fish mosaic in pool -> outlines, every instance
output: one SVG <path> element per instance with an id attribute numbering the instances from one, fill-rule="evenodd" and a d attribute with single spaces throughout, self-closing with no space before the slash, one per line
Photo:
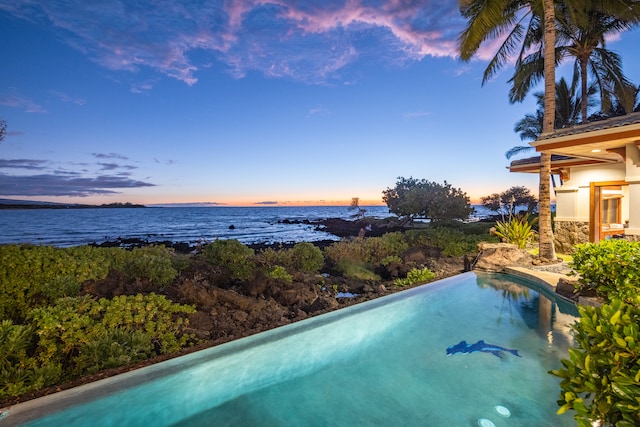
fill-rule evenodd
<path id="1" fill-rule="evenodd" d="M 468 344 L 464 340 L 459 343 L 451 346 L 446 349 L 446 354 L 450 356 L 457 353 L 466 354 L 477 352 L 483 352 L 492 354 L 502 359 L 502 353 L 507 352 L 519 357 L 518 351 L 509 349 L 493 344 L 487 344 L 483 339 L 474 344 Z"/>

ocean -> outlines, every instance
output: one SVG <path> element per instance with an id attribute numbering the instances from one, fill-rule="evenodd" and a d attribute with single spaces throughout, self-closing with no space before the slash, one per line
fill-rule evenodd
<path id="1" fill-rule="evenodd" d="M 66 247 L 113 241 L 120 239 L 139 239 L 149 241 L 167 241 L 194 244 L 201 242 L 208 242 L 218 239 L 236 239 L 245 244 L 258 243 L 291 243 L 304 241 L 339 240 L 337 236 L 319 230 L 313 225 L 295 222 L 307 220 L 312 221 L 329 218 L 351 219 L 354 212 L 347 206 L 319 206 L 285 207 L 270 206 L 266 207 L 176 207 L 57 209 L 0 210 L 0 244 L 33 244 Z M 387 206 L 363 206 L 368 217 L 383 218 L 391 216 Z M 475 206 L 477 216 L 482 214 L 482 207 Z"/>

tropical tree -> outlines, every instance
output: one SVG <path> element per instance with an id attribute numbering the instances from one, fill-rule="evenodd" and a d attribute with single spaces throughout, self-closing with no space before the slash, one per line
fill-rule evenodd
<path id="1" fill-rule="evenodd" d="M 7 124 L 5 120 L 0 118 L 0 141 L 1 143 L 4 139 L 6 135 Z"/>
<path id="2" fill-rule="evenodd" d="M 481 197 L 481 204 L 486 208 L 494 212 L 506 214 L 515 215 L 518 207 L 525 206 L 528 213 L 532 213 L 535 209 L 537 205 L 536 197 L 531 194 L 529 189 L 523 186 L 513 186 L 502 193 L 495 193 L 488 196 Z"/>
<path id="3" fill-rule="evenodd" d="M 588 121 L 589 94 L 590 86 L 588 82 L 590 75 L 600 94 L 601 104 L 601 111 L 608 111 L 615 98 L 630 111 L 633 109 L 633 86 L 623 74 L 621 57 L 614 52 L 606 49 L 606 38 L 629 29 L 638 24 L 639 2 L 626 2 L 626 7 L 620 7 L 621 1 L 584 0 L 577 3 L 569 1 L 558 2 L 556 17 L 557 45 L 555 49 L 555 60 L 557 64 L 569 58 L 574 58 L 574 84 L 579 81 L 582 95 L 581 114 L 582 124 Z M 544 58 L 540 51 L 533 51 L 521 59 L 516 67 L 514 75 L 510 81 L 513 85 L 509 95 L 512 102 L 522 101 L 530 90 L 543 76 Z M 542 32 L 538 31 L 531 34 L 534 40 L 543 38 Z"/>
<path id="4" fill-rule="evenodd" d="M 390 212 L 411 222 L 415 218 L 425 218 L 435 222 L 450 219 L 467 219 L 473 210 L 470 205 L 470 200 L 464 192 L 451 186 L 446 181 L 442 184 L 421 179 L 399 177 L 396 186 L 383 191 L 383 201 L 388 205 Z"/>
<path id="5" fill-rule="evenodd" d="M 554 93 L 555 79 L 555 8 L 553 0 L 459 0 L 461 14 L 467 21 L 467 25 L 459 37 L 459 45 L 461 60 L 468 61 L 474 56 L 482 43 L 490 39 L 503 40 L 494 57 L 489 62 L 483 76 L 483 84 L 487 81 L 512 58 L 520 45 L 516 66 L 520 64 L 528 51 L 543 51 L 543 60 L 544 96 L 543 133 L 552 133 L 554 128 L 555 97 Z M 551 260 L 556 258 L 551 225 L 550 193 L 551 167 L 551 153 L 541 152 L 540 164 L 539 197 L 539 256 Z"/>
<path id="6" fill-rule="evenodd" d="M 640 100 L 638 99 L 640 95 L 640 86 L 630 85 L 626 90 L 627 94 L 626 96 L 620 97 L 616 96 L 608 110 L 600 111 L 590 115 L 588 120 L 591 121 L 603 120 L 612 117 L 624 115 L 633 112 L 640 112 Z"/>
<path id="7" fill-rule="evenodd" d="M 577 86 L 575 81 L 569 86 L 565 79 L 561 78 L 556 84 L 556 111 L 555 115 L 554 128 L 557 129 L 573 126 L 579 123 L 582 101 L 580 95 L 576 93 Z M 526 114 L 524 118 L 517 122 L 513 130 L 520 135 L 521 140 L 526 141 L 534 141 L 539 137 L 542 132 L 544 111 L 544 95 L 541 91 L 534 94 L 537 99 L 537 103 L 538 107 L 535 114 Z M 534 149 L 529 145 L 524 146 L 516 146 L 508 150 L 505 155 L 508 160 L 513 156 Z M 596 92 L 595 86 L 591 85 L 588 92 L 589 102 L 591 106 L 593 96 Z"/>

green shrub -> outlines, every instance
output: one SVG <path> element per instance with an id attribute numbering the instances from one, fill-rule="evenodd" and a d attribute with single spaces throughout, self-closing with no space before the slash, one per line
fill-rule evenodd
<path id="1" fill-rule="evenodd" d="M 284 267 L 280 266 L 275 266 L 270 268 L 267 272 L 268 277 L 274 279 L 284 280 L 285 282 L 290 283 L 293 281 L 293 276 L 290 275 Z"/>
<path id="2" fill-rule="evenodd" d="M 579 427 L 591 427 L 593 421 L 597 420 L 608 426 L 630 427 L 640 425 L 640 297 L 635 296 L 629 305 L 616 299 L 598 308 L 579 306 L 581 320 L 572 326 L 578 347 L 569 350 L 570 359 L 561 361 L 565 369 L 553 370 L 552 374 L 562 379 L 560 385 L 559 414 L 573 409 Z"/>
<path id="3" fill-rule="evenodd" d="M 586 289 L 593 290 L 600 296 L 608 300 L 616 299 L 629 300 L 640 294 L 640 242 L 631 242 L 624 240 L 612 239 L 600 241 L 598 244 L 588 243 L 576 245 L 570 266 L 579 274 L 578 290 Z"/>
<path id="4" fill-rule="evenodd" d="M 179 273 L 189 267 L 191 263 L 191 255 L 185 254 L 173 254 L 171 258 L 171 262 L 174 269 Z"/>
<path id="5" fill-rule="evenodd" d="M 365 265 L 367 264 L 345 259 L 338 262 L 335 268 L 340 272 L 342 276 L 349 279 L 366 280 L 377 281 L 382 279 Z"/>
<path id="6" fill-rule="evenodd" d="M 368 253 L 368 257 L 367 262 L 374 264 L 380 264 L 382 260 L 390 256 L 399 256 L 409 248 L 409 246 L 403 234 L 398 232 L 391 233 L 386 233 L 379 237 L 366 238 L 366 246 Z"/>
<path id="7" fill-rule="evenodd" d="M 220 240 L 218 239 L 205 247 L 203 251 L 203 256 L 210 262 L 215 265 L 222 267 L 228 271 L 232 279 L 247 279 L 253 273 L 254 267 L 254 251 L 236 240 Z"/>
<path id="8" fill-rule="evenodd" d="M 382 260 L 380 264 L 385 267 L 391 265 L 389 264 L 395 263 L 402 264 L 403 262 L 402 258 L 396 255 L 392 255 L 386 257 Z"/>
<path id="9" fill-rule="evenodd" d="M 324 266 L 324 257 L 321 250 L 319 248 L 308 242 L 302 242 L 294 245 L 292 249 L 290 249 L 292 260 L 292 267 L 298 271 L 310 273 L 316 273 Z"/>
<path id="10" fill-rule="evenodd" d="M 520 249 L 524 249 L 533 239 L 535 236 L 535 232 L 532 228 L 533 224 L 537 222 L 537 218 L 530 219 L 528 214 L 512 216 L 508 221 L 497 221 L 495 227 L 495 234 L 506 242 L 517 245 Z"/>
<path id="11" fill-rule="evenodd" d="M 498 241 L 497 237 L 489 235 L 486 225 L 481 228 L 475 227 L 471 228 L 474 233 L 467 233 L 468 227 L 445 227 L 440 225 L 424 229 L 405 232 L 408 243 L 412 246 L 419 247 L 435 247 L 441 249 L 444 256 L 462 256 L 466 254 L 476 252 L 478 243 L 485 241 Z M 474 232 L 479 230 L 486 231 L 486 233 L 480 234 Z M 463 225 L 467 224 L 457 223 Z"/>
<path id="12" fill-rule="evenodd" d="M 174 268 L 170 250 L 163 247 L 149 246 L 147 247 L 137 248 L 127 253 L 126 259 L 122 267 L 122 271 L 128 278 L 140 280 L 145 279 L 162 289 L 170 284 L 177 275 L 178 271 Z"/>
<path id="13" fill-rule="evenodd" d="M 324 249 L 325 255 L 330 262 L 335 265 L 341 261 L 348 260 L 354 262 L 364 263 L 368 258 L 367 250 L 364 243 L 366 238 L 356 238 L 351 240 L 342 240 L 334 243 Z"/>
<path id="14" fill-rule="evenodd" d="M 399 278 L 394 281 L 394 284 L 399 287 L 409 286 L 420 283 L 425 283 L 435 278 L 436 274 L 427 268 L 425 267 L 421 269 L 413 269 L 407 273 L 407 278 Z"/>
<path id="15" fill-rule="evenodd" d="M 343 240 L 335 243 L 325 249 L 325 254 L 330 262 L 336 264 L 341 260 L 349 260 L 354 262 L 375 265 L 379 265 L 386 258 L 390 256 L 399 256 L 410 247 L 402 233 L 393 232 L 395 233 L 387 233 L 380 237 L 356 238 L 349 240 Z"/>
<path id="16" fill-rule="evenodd" d="M 254 259 L 257 265 L 261 266 L 268 269 L 277 266 L 282 266 L 291 269 L 293 263 L 290 251 L 283 249 L 274 249 L 269 247 L 259 251 L 255 255 Z"/>

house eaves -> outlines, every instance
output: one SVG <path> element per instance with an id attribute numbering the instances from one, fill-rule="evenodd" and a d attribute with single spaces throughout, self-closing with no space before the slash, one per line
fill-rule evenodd
<path id="1" fill-rule="evenodd" d="M 605 162 L 617 162 L 622 161 L 621 152 L 627 144 L 632 143 L 640 144 L 640 112 L 611 118 L 606 120 L 598 121 L 563 129 L 558 129 L 550 133 L 544 134 L 531 144 L 538 152 L 545 152 Z"/>

